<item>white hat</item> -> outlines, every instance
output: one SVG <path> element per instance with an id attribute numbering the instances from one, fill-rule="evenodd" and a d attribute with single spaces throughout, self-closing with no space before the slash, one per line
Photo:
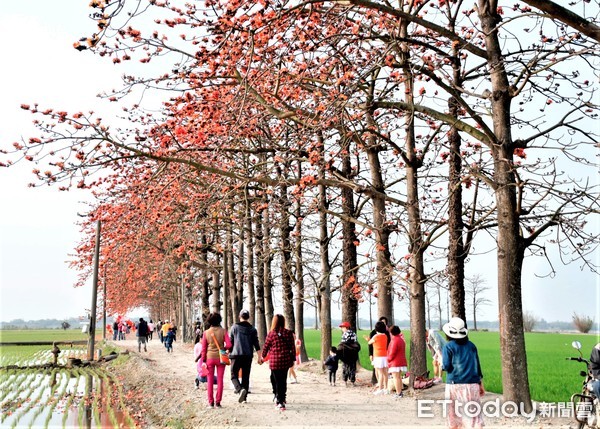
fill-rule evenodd
<path id="1" fill-rule="evenodd" d="M 447 336 L 451 338 L 458 339 L 464 338 L 468 335 L 468 330 L 465 326 L 465 322 L 461 318 L 457 317 L 452 317 L 449 322 L 444 325 L 442 329 Z"/>

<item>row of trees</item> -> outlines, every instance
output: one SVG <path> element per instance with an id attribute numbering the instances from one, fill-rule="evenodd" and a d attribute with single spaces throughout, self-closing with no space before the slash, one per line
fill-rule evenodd
<path id="1" fill-rule="evenodd" d="M 378 314 L 393 320 L 393 299 L 410 301 L 412 375 L 425 372 L 426 283 L 445 283 L 449 287 L 452 314 L 465 318 L 465 265 L 471 255 L 495 250 L 501 342 L 504 398 L 530 406 L 521 299 L 522 267 L 526 256 L 547 258 L 548 276 L 554 272 L 555 258 L 598 270 L 590 256 L 596 249 L 599 232 L 588 221 L 598 213 L 598 182 L 594 181 L 598 107 L 598 6 L 575 0 L 568 11 L 552 1 L 527 0 L 506 5 L 494 0 L 478 0 L 475 5 L 458 0 L 403 0 L 393 3 L 364 0 L 324 1 L 112 1 L 92 1 L 98 32 L 74 44 L 78 50 L 91 50 L 117 64 L 138 61 L 145 66 L 130 66 L 122 88 L 106 96 L 117 104 L 134 92 L 169 94 L 160 111 L 146 109 L 140 104 L 124 107 L 121 120 L 108 124 L 91 112 L 71 113 L 27 105 L 44 134 L 14 145 L 25 159 L 48 166 L 34 170 L 41 181 L 93 189 L 98 201 L 84 223 L 84 236 L 74 265 L 82 271 L 82 283 L 90 274 L 95 221 L 103 220 L 101 270 L 107 285 L 107 308 L 120 314 L 137 305 L 147 305 L 155 318 L 176 314 L 191 319 L 196 302 L 205 316 L 210 310 L 223 311 L 229 323 L 242 307 L 248 307 L 262 338 L 277 307 L 302 339 L 305 302 L 317 302 L 322 332 L 322 355 L 331 345 L 331 296 L 341 296 L 343 318 L 355 326 L 360 302 L 376 298 Z"/>

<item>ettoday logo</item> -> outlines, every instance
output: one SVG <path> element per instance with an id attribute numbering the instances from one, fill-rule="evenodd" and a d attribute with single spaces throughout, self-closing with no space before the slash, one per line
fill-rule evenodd
<path id="1" fill-rule="evenodd" d="M 456 416 L 470 418 L 481 416 L 492 418 L 513 418 L 520 417 L 525 418 L 528 423 L 532 423 L 538 413 L 542 417 L 573 417 L 573 405 L 571 402 L 561 403 L 534 403 L 532 409 L 527 413 L 525 404 L 509 401 L 501 402 L 499 398 L 494 399 L 496 400 L 486 401 L 481 403 L 476 401 L 465 402 L 446 400 L 417 400 L 417 416 L 420 418 L 433 418 L 435 414 L 435 407 L 441 407 L 442 416 L 446 419 L 451 406 Z"/>

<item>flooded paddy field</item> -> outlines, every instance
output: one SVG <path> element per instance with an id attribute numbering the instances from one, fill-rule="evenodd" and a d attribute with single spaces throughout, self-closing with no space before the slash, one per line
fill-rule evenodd
<path id="1" fill-rule="evenodd" d="M 59 345 L 60 349 L 54 366 L 54 356 L 51 352 L 53 346 L 43 345 L 2 345 L 0 351 L 0 427 L 5 428 L 91 428 L 136 427 L 135 421 L 129 414 L 125 405 L 125 394 L 118 380 L 111 374 L 107 364 L 87 363 L 87 347 L 83 345 Z M 83 361 L 83 366 L 73 366 L 72 363 Z"/>

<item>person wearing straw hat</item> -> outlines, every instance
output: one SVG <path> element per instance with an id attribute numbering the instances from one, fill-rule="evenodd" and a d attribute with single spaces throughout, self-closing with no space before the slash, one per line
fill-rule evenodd
<path id="1" fill-rule="evenodd" d="M 447 374 L 445 397 L 449 400 L 447 412 L 448 420 L 448 427 L 452 429 L 464 427 L 477 428 L 483 427 L 483 419 L 481 413 L 474 416 L 466 409 L 466 405 L 478 403 L 481 410 L 481 397 L 484 393 L 482 380 L 483 376 L 476 346 L 468 338 L 468 331 L 463 320 L 454 316 L 442 329 L 446 335 L 448 340 L 442 351 L 442 365 Z"/>
<path id="2" fill-rule="evenodd" d="M 342 336 L 341 341 L 336 350 L 336 354 L 343 364 L 343 377 L 346 387 L 348 387 L 348 381 L 355 387 L 356 375 L 356 369 L 358 358 L 358 354 L 360 350 L 360 345 L 358 341 L 356 333 L 353 331 L 350 322 L 344 321 L 339 326 L 342 331 Z"/>

